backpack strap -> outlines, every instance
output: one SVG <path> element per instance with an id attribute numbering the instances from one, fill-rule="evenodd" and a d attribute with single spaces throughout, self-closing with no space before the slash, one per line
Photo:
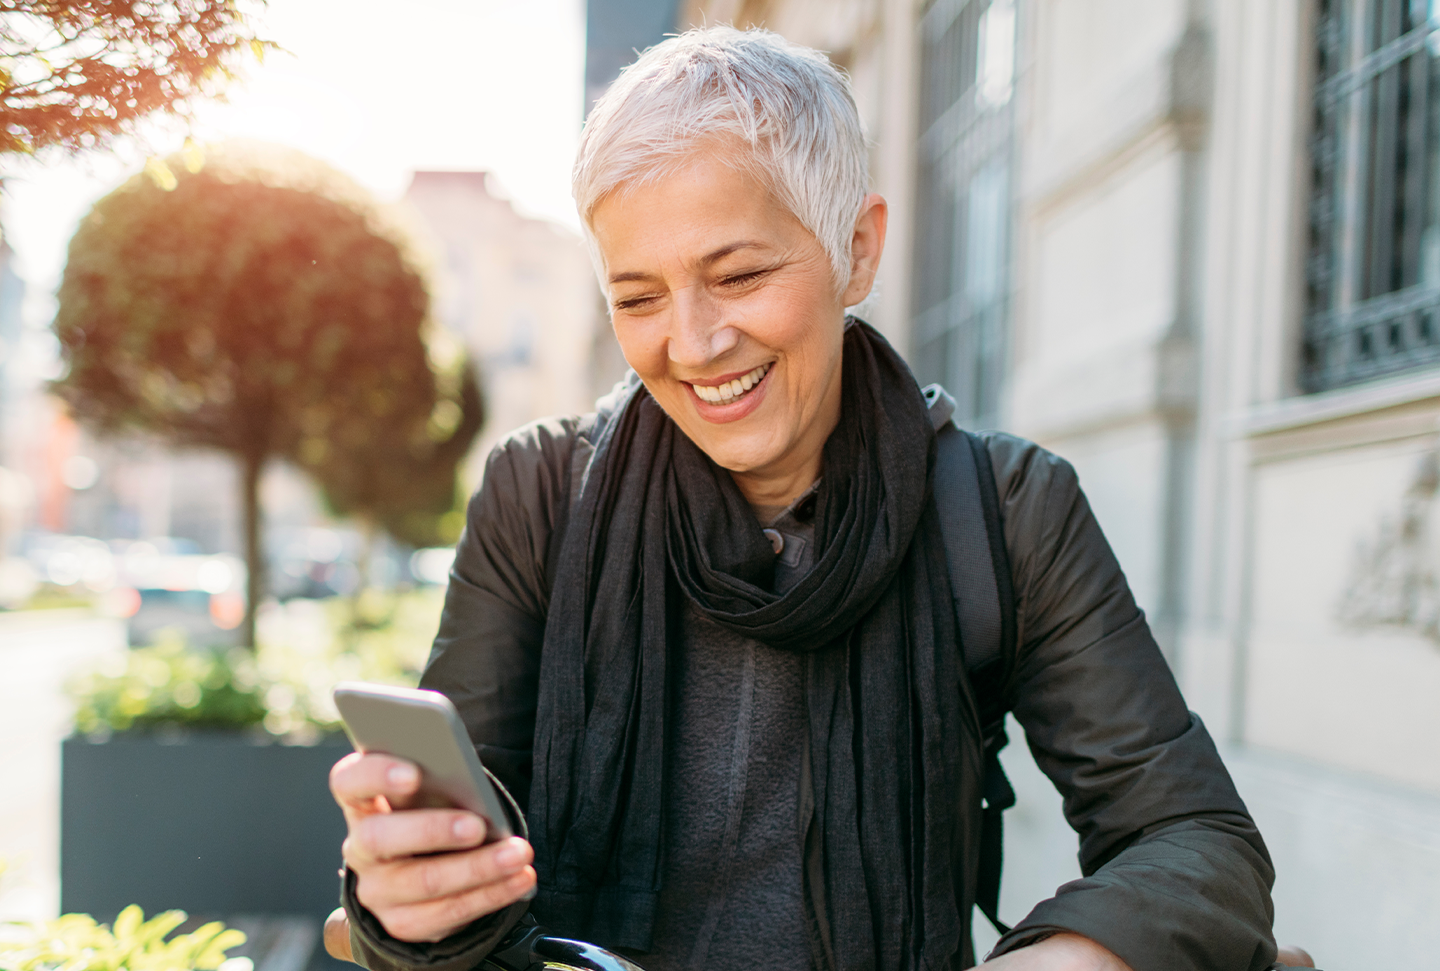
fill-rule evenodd
<path id="1" fill-rule="evenodd" d="M 986 446 L 978 437 L 957 427 L 951 419 L 955 408 L 953 399 L 937 384 L 923 389 L 938 436 L 933 490 L 939 515 L 959 630 L 964 667 L 979 707 L 984 752 L 983 809 L 976 903 L 1001 935 L 1011 929 L 998 918 L 998 900 L 1003 861 L 1003 811 L 1015 804 L 1015 794 L 997 757 L 1008 741 L 1004 726 L 1008 706 L 1004 692 L 1017 650 L 1014 591 L 993 469 Z"/>

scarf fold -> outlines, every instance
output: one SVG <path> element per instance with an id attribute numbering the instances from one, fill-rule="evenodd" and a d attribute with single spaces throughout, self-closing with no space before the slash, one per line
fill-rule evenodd
<path id="1" fill-rule="evenodd" d="M 836 971 L 947 968 L 965 944 L 957 865 L 965 828 L 957 821 L 974 797 L 980 776 L 974 710 L 962 678 L 953 603 L 931 486 L 935 441 L 923 397 L 906 365 L 875 330 L 855 320 L 843 339 L 841 418 L 824 448 L 824 472 L 817 496 L 814 568 L 782 596 L 772 590 L 774 554 L 733 478 L 690 442 L 637 381 L 623 390 L 596 441 L 562 547 L 542 649 L 529 821 L 541 886 L 533 910 L 552 929 L 613 946 L 649 951 L 663 864 L 668 648 L 687 600 L 719 625 L 775 648 L 804 654 L 813 837 L 819 841 L 824 886 L 806 894 L 826 908 Z"/>

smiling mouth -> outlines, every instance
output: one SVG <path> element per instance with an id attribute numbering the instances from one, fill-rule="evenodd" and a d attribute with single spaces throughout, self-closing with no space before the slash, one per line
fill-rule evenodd
<path id="1" fill-rule="evenodd" d="M 759 366 L 738 378 L 718 385 L 708 386 L 692 382 L 691 386 L 699 399 L 712 404 L 729 404 L 737 401 L 749 394 L 755 386 L 759 384 L 774 363 L 770 362 Z"/>

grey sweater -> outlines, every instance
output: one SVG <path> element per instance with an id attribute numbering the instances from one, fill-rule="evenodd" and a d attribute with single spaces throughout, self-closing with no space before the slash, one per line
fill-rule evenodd
<path id="1" fill-rule="evenodd" d="M 803 836 L 799 800 L 805 727 L 801 657 L 729 632 L 690 606 L 684 615 L 675 658 L 677 669 L 676 727 L 668 778 L 673 780 L 666 818 L 667 852 L 652 953 L 636 958 L 649 971 L 745 971 L 766 966 L 804 971 L 814 965 L 805 922 L 801 877 Z M 776 590 L 784 593 L 813 563 L 813 505 L 809 492 L 767 525 L 782 537 L 776 572 Z"/>

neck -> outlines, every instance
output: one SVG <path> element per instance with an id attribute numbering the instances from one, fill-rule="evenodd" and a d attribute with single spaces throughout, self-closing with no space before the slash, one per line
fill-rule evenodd
<path id="1" fill-rule="evenodd" d="M 787 474 L 766 476 L 749 473 L 731 472 L 732 477 L 748 503 L 757 509 L 785 508 L 809 488 L 820 476 L 822 469 L 821 456 L 817 453 L 812 462 Z"/>

